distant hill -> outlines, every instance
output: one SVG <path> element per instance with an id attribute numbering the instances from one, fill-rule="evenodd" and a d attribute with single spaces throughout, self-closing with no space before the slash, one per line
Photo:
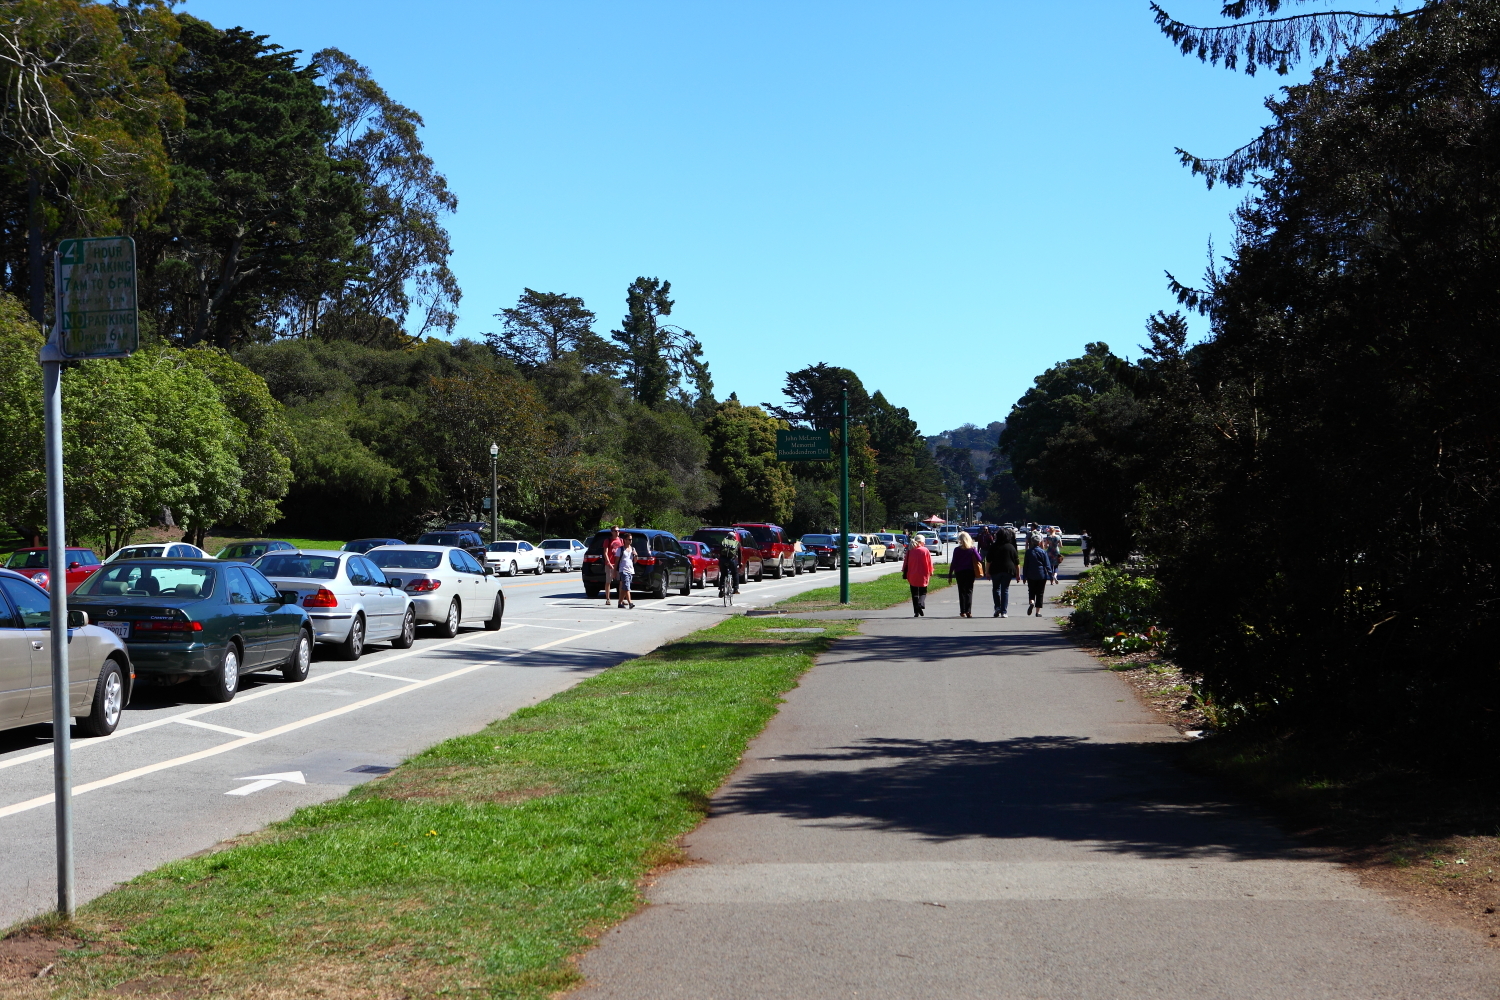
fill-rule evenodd
<path id="1" fill-rule="evenodd" d="M 936 435 L 924 437 L 929 449 L 935 454 L 939 446 L 970 449 L 975 467 L 981 477 L 986 476 L 991 460 L 991 452 L 1005 426 L 1004 421 L 994 421 L 983 427 L 968 423 Z"/>

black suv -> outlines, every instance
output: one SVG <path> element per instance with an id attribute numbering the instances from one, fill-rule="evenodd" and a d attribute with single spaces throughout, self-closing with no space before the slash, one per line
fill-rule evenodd
<path id="1" fill-rule="evenodd" d="M 692 583 L 693 571 L 689 553 L 672 533 L 659 529 L 622 529 L 621 533 L 633 536 L 635 574 L 632 583 L 632 592 L 646 592 L 657 598 L 665 598 L 673 588 L 682 596 L 689 596 Z M 610 540 L 611 531 L 605 528 L 589 538 L 582 566 L 582 578 L 586 596 L 597 599 L 605 585 L 604 545 Z"/>
<path id="2" fill-rule="evenodd" d="M 478 561 L 480 565 L 484 565 L 486 545 L 477 532 L 466 530 L 451 530 L 445 529 L 425 533 L 418 538 L 415 545 L 443 546 L 464 549 Z"/>

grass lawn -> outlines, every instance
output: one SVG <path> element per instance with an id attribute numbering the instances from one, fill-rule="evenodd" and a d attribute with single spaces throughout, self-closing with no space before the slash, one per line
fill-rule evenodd
<path id="1" fill-rule="evenodd" d="M 50 977 L 0 982 L 8 997 L 102 997 L 124 993 L 245 998 L 433 996 L 546 997 L 580 979 L 569 957 L 640 905 L 637 883 L 648 870 L 677 860 L 676 839 L 703 819 L 709 796 L 736 765 L 749 740 L 762 730 L 786 692 L 833 638 L 854 631 L 854 623 L 736 617 L 596 676 L 469 736 L 447 740 L 337 801 L 298 810 L 292 817 L 213 854 L 167 864 L 84 906 L 71 929 L 36 921 L 0 945 L 40 945 L 48 934 L 66 942 Z M 859 584 L 860 600 L 893 602 L 906 596 L 895 575 L 893 583 Z M 827 629 L 821 635 L 767 632 L 801 624 Z"/>
<path id="2" fill-rule="evenodd" d="M 850 592 L 851 604 L 845 605 L 838 604 L 839 588 L 836 582 L 833 586 L 804 592 L 777 603 L 775 607 L 792 612 L 804 612 L 841 609 L 856 610 L 871 610 L 887 608 L 911 599 L 909 588 L 898 569 L 873 581 L 851 583 Z M 937 563 L 929 588 L 929 593 L 947 586 L 951 582 L 946 578 L 947 563 Z M 832 577 L 837 580 L 836 572 Z"/>

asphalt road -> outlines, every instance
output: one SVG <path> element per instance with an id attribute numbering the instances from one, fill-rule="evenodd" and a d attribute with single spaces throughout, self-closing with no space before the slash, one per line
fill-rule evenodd
<path id="1" fill-rule="evenodd" d="M 501 631 L 467 630 L 451 641 L 422 636 L 409 651 L 376 646 L 356 663 L 342 662 L 320 651 L 308 681 L 290 685 L 275 674 L 248 676 L 235 700 L 223 705 L 203 702 L 192 685 L 139 688 L 116 733 L 103 739 L 74 739 L 74 764 L 77 892 L 80 903 L 108 890 L 118 882 L 284 817 L 300 806 L 328 800 L 438 741 L 478 729 L 617 663 L 710 624 L 727 612 L 712 589 L 660 601 L 637 599 L 637 609 L 621 611 L 586 599 L 577 573 L 506 579 L 507 613 Z M 0 842 L 6 846 L 0 872 L 0 926 L 52 909 L 56 898 L 50 725 L 0 731 Z M 743 586 L 736 609 L 765 605 L 804 590 L 837 584 L 837 574 L 825 571 Z M 893 563 L 850 570 L 855 582 L 896 570 Z M 301 778 L 275 780 L 255 776 L 292 774 Z"/>
<path id="2" fill-rule="evenodd" d="M 709 820 L 685 840 L 693 864 L 663 874 L 646 892 L 652 905 L 609 932 L 579 966 L 589 979 L 575 1000 L 749 1000 L 845 998 L 864 1000 L 1137 1000 L 1480 1000 L 1500 996 L 1500 954 L 1467 931 L 1435 927 L 1366 888 L 1347 869 L 1301 849 L 1215 787 L 1175 768 L 1163 753 L 1182 738 L 1140 706 L 1125 683 L 1082 653 L 1052 623 L 1025 616 L 1025 592 L 1007 620 L 991 618 L 987 593 L 976 602 L 976 619 L 958 620 L 955 592 L 934 594 L 926 618 L 913 621 L 907 608 L 867 616 L 860 635 L 841 641 L 805 676 L 713 802 Z"/>

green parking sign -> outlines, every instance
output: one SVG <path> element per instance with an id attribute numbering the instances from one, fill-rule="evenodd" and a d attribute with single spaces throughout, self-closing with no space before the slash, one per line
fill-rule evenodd
<path id="1" fill-rule="evenodd" d="M 139 347 L 135 245 L 130 237 L 61 240 L 55 259 L 56 312 L 59 350 L 67 358 L 125 357 Z"/>
<path id="2" fill-rule="evenodd" d="M 777 459 L 783 461 L 809 461 L 828 460 L 832 459 L 830 431 L 824 430 L 791 429 L 776 431 Z"/>

